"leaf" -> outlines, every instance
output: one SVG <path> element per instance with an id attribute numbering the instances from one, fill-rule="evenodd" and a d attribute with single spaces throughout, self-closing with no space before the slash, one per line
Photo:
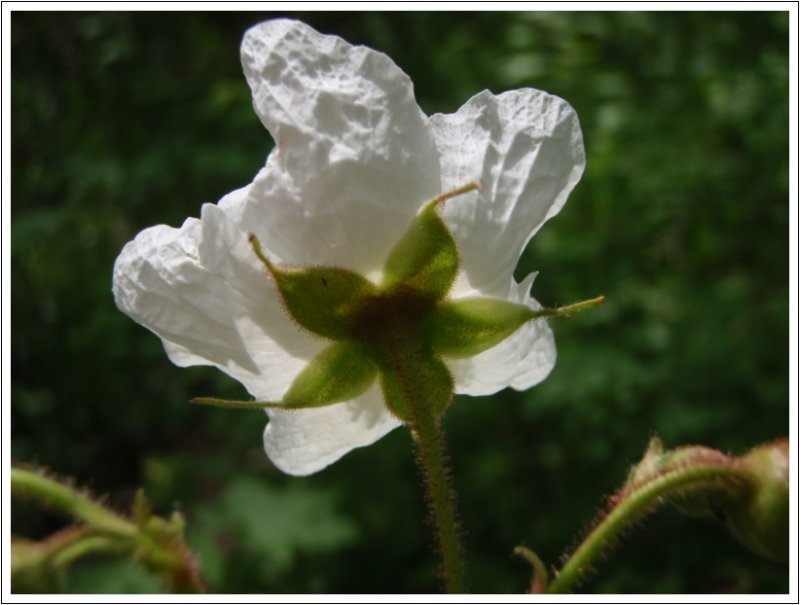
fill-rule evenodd
<path id="1" fill-rule="evenodd" d="M 147 571 L 141 563 L 129 560 L 98 560 L 78 563 L 66 575 L 65 592 L 72 593 L 107 594 L 130 594 L 163 593 L 167 592 L 167 587 L 155 576 Z"/>
<path id="2" fill-rule="evenodd" d="M 299 484 L 281 487 L 266 482 L 263 477 L 239 476 L 226 485 L 219 501 L 196 509 L 191 516 L 193 521 L 189 527 L 188 541 L 199 556 L 203 572 L 215 590 L 226 591 L 225 582 L 235 578 L 242 564 L 246 562 L 248 569 L 257 570 L 261 578 L 272 582 L 277 577 L 291 572 L 293 563 L 303 553 L 317 554 L 334 551 L 353 543 L 358 535 L 358 529 L 352 520 L 337 511 L 337 500 L 333 492 L 313 488 Z"/>

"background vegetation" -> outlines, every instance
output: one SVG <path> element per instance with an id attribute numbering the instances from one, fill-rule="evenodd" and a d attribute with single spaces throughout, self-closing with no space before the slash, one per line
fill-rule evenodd
<path id="1" fill-rule="evenodd" d="M 510 552 L 522 542 L 553 564 L 623 479 L 654 433 L 669 447 L 697 442 L 735 453 L 788 432 L 788 14 L 768 13 L 362 13 L 297 14 L 317 29 L 387 52 L 412 78 L 425 112 L 453 112 L 475 92 L 533 86 L 567 98 L 582 120 L 588 159 L 586 174 L 563 211 L 533 241 L 519 266 L 519 276 L 541 269 L 533 294 L 546 305 L 562 304 L 605 293 L 606 305 L 568 320 L 553 321 L 560 357 L 550 378 L 532 391 L 458 400 L 445 419 L 468 543 L 473 589 L 479 592 L 522 592 L 529 569 Z M 290 478 L 273 469 L 261 450 L 262 414 L 192 407 L 186 402 L 197 394 L 245 397 L 242 387 L 212 368 L 180 369 L 169 364 L 158 339 L 116 310 L 110 290 L 112 262 L 124 244 L 143 228 L 159 223 L 175 225 L 253 178 L 273 144 L 254 114 L 237 55 L 242 31 L 270 15 L 241 13 L 14 13 L 12 17 L 12 457 L 70 476 L 127 510 L 136 486 L 144 486 L 165 515 L 177 504 L 188 517 L 188 540 L 200 555 L 204 576 L 216 592 L 436 592 L 434 556 L 407 432 L 400 430 L 309 478 Z M 687 519 L 667 511 L 651 518 L 599 567 L 583 589 L 604 592 L 787 592 L 788 570 L 752 555 L 711 522 Z M 57 589 L 69 591 L 159 591 L 158 581 L 131 562 L 100 560 L 82 562 Z M 59 527 L 63 520 L 16 501 L 12 510 L 13 533 L 38 538 Z"/>

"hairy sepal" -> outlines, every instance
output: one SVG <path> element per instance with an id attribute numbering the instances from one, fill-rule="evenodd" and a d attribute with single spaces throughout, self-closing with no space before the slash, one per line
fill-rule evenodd
<path id="1" fill-rule="evenodd" d="M 354 321 L 358 309 L 362 306 L 364 301 L 377 292 L 376 286 L 358 273 L 334 267 L 319 267 L 282 269 L 272 266 L 270 272 L 280 292 L 283 301 L 292 318 L 302 327 L 315 334 L 334 340 L 346 340 L 353 334 L 356 328 Z"/>
<path id="2" fill-rule="evenodd" d="M 335 343 L 330 345 L 311 360 L 295 379 L 283 399 L 282 406 L 291 409 L 321 407 L 353 399 L 366 391 L 372 384 L 377 374 L 377 366 L 364 348 L 354 343 Z"/>
<path id="3" fill-rule="evenodd" d="M 385 265 L 382 288 L 389 291 L 401 285 L 433 300 L 440 300 L 444 298 L 454 283 L 458 269 L 459 261 L 457 246 L 450 232 L 437 212 L 438 202 L 434 200 L 423 207 L 400 240 L 391 251 Z"/>
<path id="4" fill-rule="evenodd" d="M 526 306 L 499 299 L 483 298 L 467 298 L 440 303 L 428 319 L 427 331 L 432 349 L 436 354 L 450 358 L 466 358 L 474 356 L 500 343 L 527 322 L 536 317 L 536 312 Z"/>
<path id="5" fill-rule="evenodd" d="M 436 418 L 440 418 L 452 400 L 454 386 L 453 379 L 448 369 L 440 359 L 430 354 L 422 354 L 399 359 L 390 360 L 381 369 L 381 386 L 387 408 L 407 426 L 414 427 L 420 414 L 429 414 Z"/>

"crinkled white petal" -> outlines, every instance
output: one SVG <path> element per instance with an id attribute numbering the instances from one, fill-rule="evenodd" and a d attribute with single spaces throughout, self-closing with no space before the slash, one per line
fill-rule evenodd
<path id="1" fill-rule="evenodd" d="M 271 419 L 264 432 L 264 445 L 269 458 L 281 471 L 294 475 L 307 475 L 319 471 L 337 460 L 354 448 L 369 445 L 400 425 L 399 421 L 389 413 L 383 402 L 382 394 L 376 380 L 375 385 L 360 397 L 352 401 L 316 409 L 283 410 L 268 410 Z"/>
<path id="2" fill-rule="evenodd" d="M 276 141 L 276 146 L 251 189 L 247 206 L 242 211 L 240 224 L 257 233 L 274 257 L 290 264 L 333 264 L 371 275 L 379 271 L 393 244 L 398 240 L 423 202 L 441 192 L 437 152 L 425 116 L 415 102 L 412 82 L 386 55 L 364 47 L 354 47 L 338 37 L 322 35 L 300 22 L 280 19 L 256 25 L 246 33 L 242 45 L 242 62 L 259 116 Z"/>
<path id="3" fill-rule="evenodd" d="M 476 95 L 452 115 L 437 114 L 431 117 L 431 125 L 440 154 L 442 189 L 447 190 L 473 180 L 481 183 L 482 191 L 448 201 L 443 210 L 443 217 L 455 235 L 461 252 L 464 277 L 456 285 L 452 293 L 456 298 L 474 290 L 489 296 L 506 297 L 514 270 L 526 244 L 543 223 L 559 211 L 582 174 L 585 161 L 582 137 L 577 116 L 572 108 L 562 99 L 537 90 L 521 89 L 497 95 L 485 91 Z"/>
<path id="4" fill-rule="evenodd" d="M 219 207 L 209 204 L 203 206 L 201 219 L 188 219 L 180 229 L 160 225 L 145 230 L 125 246 L 114 266 L 113 291 L 117 305 L 122 311 L 161 337 L 170 359 L 179 366 L 213 365 L 240 381 L 256 399 L 277 400 L 281 398 L 294 378 L 305 365 L 324 345 L 293 324 L 283 307 L 265 269 L 252 251 L 246 236 Z M 233 199 L 242 192 L 234 192 Z"/>
<path id="5" fill-rule="evenodd" d="M 539 319 L 525 324 L 513 334 L 497 345 L 472 358 L 445 360 L 454 378 L 456 393 L 476 396 L 489 395 L 509 386 L 517 390 L 525 390 L 544 380 L 553 368 L 556 360 L 556 348 L 552 332 L 545 319 Z M 520 284 L 513 283 L 509 292 L 505 299 L 537 309 L 542 307 L 528 294 L 536 274 L 531 274 Z"/>
<path id="6" fill-rule="evenodd" d="M 441 157 L 442 188 L 446 190 L 472 180 L 480 181 L 482 191 L 447 202 L 442 212 L 459 245 L 463 270 L 451 293 L 453 298 L 481 295 L 505 299 L 539 308 L 538 304 L 529 294 L 533 276 L 518 285 L 513 278 L 513 271 L 526 244 L 543 223 L 558 212 L 582 174 L 585 162 L 581 131 L 576 114 L 565 101 L 541 91 L 525 89 L 494 95 L 486 90 L 472 98 L 455 115 L 433 115 L 431 124 Z M 447 362 L 454 377 L 456 392 L 473 395 L 487 395 L 506 387 L 524 390 L 543 380 L 554 367 L 556 352 L 552 331 L 543 319 L 525 325 L 503 342 L 475 357 Z"/>

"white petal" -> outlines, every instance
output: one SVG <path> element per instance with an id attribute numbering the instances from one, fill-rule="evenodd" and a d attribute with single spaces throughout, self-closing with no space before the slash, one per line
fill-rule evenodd
<path id="1" fill-rule="evenodd" d="M 366 273 L 376 273 L 422 203 L 440 192 L 440 180 L 437 154 L 426 118 L 415 102 L 412 82 L 387 56 L 364 47 L 355 47 L 334 36 L 324 36 L 298 21 L 277 20 L 259 24 L 246 33 L 242 45 L 242 64 L 253 94 L 255 109 L 278 144 L 253 186 L 243 219 L 276 257 L 290 264 L 334 264 Z"/>
<path id="2" fill-rule="evenodd" d="M 462 254 L 462 266 L 466 279 L 459 282 L 453 292 L 454 297 L 463 295 L 471 288 L 490 296 L 502 297 L 507 293 L 514 269 L 526 244 L 543 223 L 558 212 L 582 174 L 585 162 L 581 131 L 575 112 L 564 100 L 531 88 L 506 92 L 497 97 L 486 90 L 472 98 L 454 115 L 432 115 L 431 124 L 441 156 L 442 189 L 447 190 L 473 180 L 480 181 L 482 192 L 450 200 L 443 209 L 443 217 L 454 233 Z"/>
<path id="3" fill-rule="evenodd" d="M 525 390 L 544 380 L 555 365 L 556 349 L 552 332 L 544 318 L 526 324 L 509 337 L 494 347 L 472 358 L 453 360 L 445 360 L 454 378 L 456 393 L 478 396 L 492 394 L 508 386 L 520 391 Z M 528 293 L 535 277 L 532 273 L 520 284 L 514 283 L 506 299 L 537 309 L 541 307 Z"/>
<path id="4" fill-rule="evenodd" d="M 246 236 L 220 208 L 209 204 L 203 206 L 202 219 L 188 219 L 180 229 L 161 225 L 147 229 L 126 245 L 115 263 L 113 289 L 118 308 L 161 337 L 170 359 L 179 366 L 214 365 L 239 381 L 258 399 L 276 400 L 281 398 L 295 376 L 324 345 L 303 332 L 290 321 L 265 270 L 251 249 Z"/>
<path id="5" fill-rule="evenodd" d="M 269 458 L 281 471 L 294 475 L 309 475 L 322 469 L 334 462 L 354 448 L 371 444 L 401 424 L 385 407 L 380 389 L 377 383 L 363 395 L 353 401 L 315 409 L 287 410 L 268 410 L 271 419 L 264 432 L 264 445 Z"/>

